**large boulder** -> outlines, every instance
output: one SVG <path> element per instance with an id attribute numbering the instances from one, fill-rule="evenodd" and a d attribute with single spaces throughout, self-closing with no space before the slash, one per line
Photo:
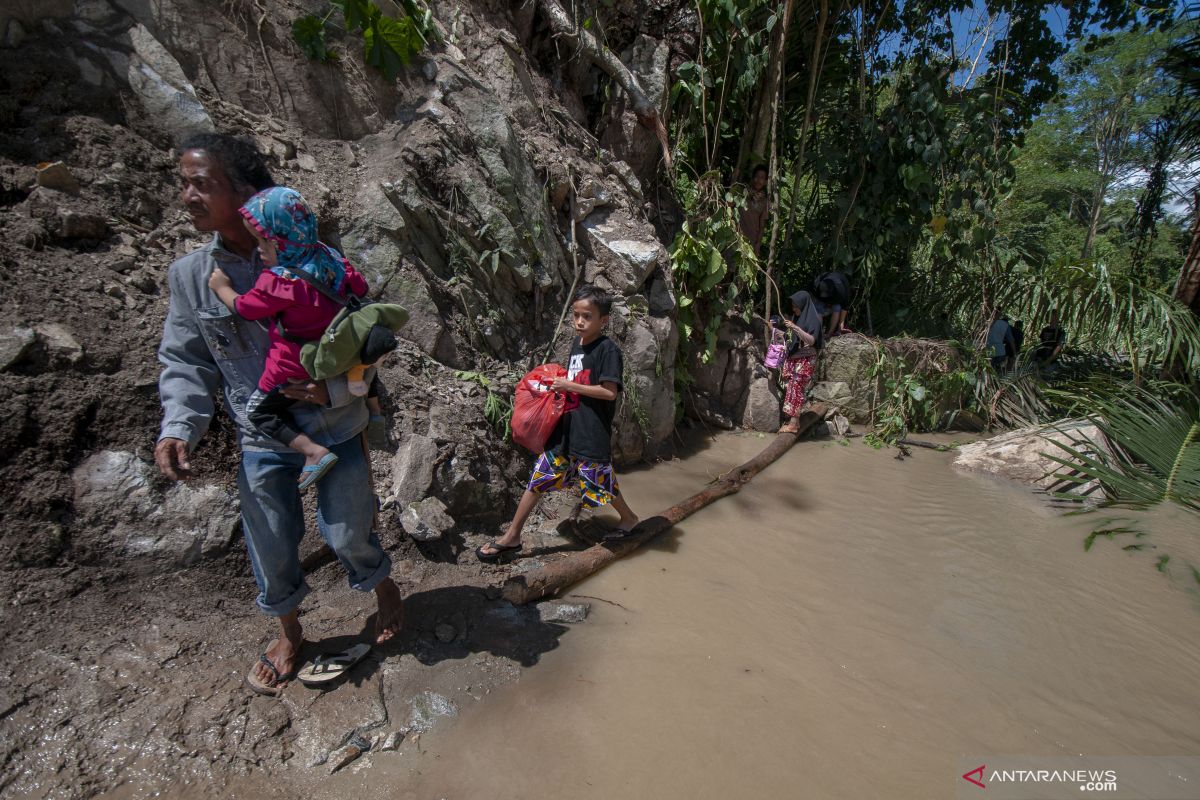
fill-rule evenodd
<path id="1" fill-rule="evenodd" d="M 851 334 L 834 337 L 828 341 L 817 364 L 814 386 L 811 391 L 813 397 L 829 404 L 830 408 L 844 414 L 852 423 L 866 424 L 870 423 L 871 411 L 876 399 L 877 385 L 872 373 L 879 357 L 878 345 L 865 336 Z"/>
<path id="2" fill-rule="evenodd" d="M 754 379 L 749 387 L 740 422 L 743 428 L 764 432 L 776 432 L 780 426 L 782 397 L 776 381 L 769 377 L 763 376 Z"/>
<path id="3" fill-rule="evenodd" d="M 100 543 L 91 543 L 89 555 L 100 561 L 118 561 L 135 571 L 168 570 L 192 565 L 205 558 L 222 555 L 228 550 L 240 523 L 239 503 L 236 496 L 222 488 L 211 484 L 196 485 L 177 483 L 162 491 L 152 479 L 155 473 L 153 465 L 126 451 L 103 450 L 89 457 L 72 472 L 75 513 L 94 530 L 100 532 Z"/>
<path id="4" fill-rule="evenodd" d="M 593 257 L 584 276 L 588 281 L 603 285 L 620 294 L 628 295 L 639 291 L 655 269 L 670 263 L 667 251 L 657 239 L 650 224 L 618 209 L 605 209 L 595 212 L 583 220 L 582 226 L 586 232 Z"/>
<path id="5" fill-rule="evenodd" d="M 391 500 L 404 506 L 424 498 L 432 483 L 439 454 L 437 444 L 429 437 L 417 434 L 407 434 L 404 438 L 391 460 L 392 484 Z"/>
<path id="6" fill-rule="evenodd" d="M 1063 484 L 1054 474 L 1065 468 L 1048 456 L 1067 457 L 1067 452 L 1053 443 L 1058 442 L 1084 452 L 1109 451 L 1107 442 L 1097 428 L 1087 421 L 1075 420 L 1044 427 L 1026 427 L 959 447 L 953 465 L 962 470 L 1003 477 L 1045 489 L 1064 490 L 1070 489 L 1083 494 L 1093 494 L 1096 488 L 1093 484 L 1074 489 L 1072 484 Z"/>
<path id="7" fill-rule="evenodd" d="M 614 461 L 626 463 L 656 454 L 658 444 L 666 440 L 674 428 L 675 418 L 674 388 L 671 380 L 678 344 L 677 328 L 670 319 L 639 314 L 627 314 L 620 310 L 614 316 L 614 334 L 622 344 L 625 367 L 623 398 L 620 402 L 614 425 Z"/>

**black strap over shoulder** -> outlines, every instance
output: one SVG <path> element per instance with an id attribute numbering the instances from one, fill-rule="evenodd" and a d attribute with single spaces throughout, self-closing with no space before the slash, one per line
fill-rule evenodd
<path id="1" fill-rule="evenodd" d="M 352 311 L 358 310 L 363 304 L 362 299 L 355 295 L 344 297 L 339 295 L 323 283 L 307 273 L 299 270 L 287 270 L 288 273 L 306 282 L 326 297 L 344 308 L 348 308 Z M 276 317 L 276 328 L 282 338 L 293 343 L 304 344 L 312 340 L 290 334 L 283 328 L 280 318 Z"/>

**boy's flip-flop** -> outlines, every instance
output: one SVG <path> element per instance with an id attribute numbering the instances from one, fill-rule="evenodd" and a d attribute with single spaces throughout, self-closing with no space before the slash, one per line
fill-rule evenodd
<path id="1" fill-rule="evenodd" d="M 257 694 L 274 697 L 278 697 L 286 687 L 279 684 L 285 684 L 296 678 L 297 674 L 295 669 L 285 674 L 281 674 L 275 665 L 264 652 L 260 657 L 260 662 L 266 665 L 273 675 L 269 683 L 265 683 L 258 678 L 252 669 L 245 677 L 245 684 Z M 278 640 L 273 640 L 267 647 L 268 651 L 277 644 Z"/>
<path id="2" fill-rule="evenodd" d="M 502 545 L 494 540 L 475 549 L 475 554 L 480 561 L 488 563 L 493 563 L 497 561 L 506 554 L 514 551 L 519 552 L 523 546 L 521 542 L 513 545 Z M 483 552 L 485 548 L 489 548 L 497 552 L 487 553 Z"/>
<path id="3" fill-rule="evenodd" d="M 342 677 L 367 656 L 371 649 L 371 645 L 360 643 L 338 653 L 321 655 L 298 671 L 297 676 L 300 682 L 308 686 L 320 686 L 328 684 Z"/>
<path id="4" fill-rule="evenodd" d="M 619 542 L 629 538 L 635 534 L 638 526 L 636 524 L 633 529 L 626 530 L 620 528 L 612 529 L 604 535 L 602 541 L 607 542 Z"/>
<path id="5" fill-rule="evenodd" d="M 318 481 L 335 465 L 338 460 L 338 456 L 332 453 L 328 453 L 316 464 L 310 465 L 303 467 L 301 479 L 299 483 L 299 491 L 304 492 L 312 486 Z"/>

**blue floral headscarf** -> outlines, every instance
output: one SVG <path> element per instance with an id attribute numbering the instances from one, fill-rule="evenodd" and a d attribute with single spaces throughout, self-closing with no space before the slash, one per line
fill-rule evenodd
<path id="1" fill-rule="evenodd" d="M 273 241 L 277 247 L 278 263 L 271 271 L 286 278 L 285 272 L 304 272 L 340 293 L 345 274 L 347 263 L 340 253 L 318 240 L 317 218 L 297 190 L 285 187 L 271 187 L 252 196 L 239 210 L 243 217 L 250 222 L 262 238 Z"/>

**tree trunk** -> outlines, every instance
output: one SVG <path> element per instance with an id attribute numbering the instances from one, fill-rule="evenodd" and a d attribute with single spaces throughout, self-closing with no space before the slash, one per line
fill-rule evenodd
<path id="1" fill-rule="evenodd" d="M 782 16 L 773 34 L 770 55 L 763 88 L 759 101 L 763 109 L 774 106 L 778 99 L 782 78 L 784 55 L 794 0 L 787 0 L 782 11 Z M 773 113 L 769 115 L 758 113 L 756 117 L 757 123 L 753 135 L 750 152 L 757 157 L 763 156 L 766 152 L 769 137 L 772 133 Z"/>
<path id="2" fill-rule="evenodd" d="M 804 161 L 808 135 L 815 107 L 817 85 L 823 61 L 821 53 L 826 24 L 829 17 L 828 0 L 820 0 L 817 28 L 814 35 L 814 42 L 809 67 L 809 78 L 805 110 L 800 132 L 799 151 L 794 168 L 792 196 L 796 197 L 799 192 L 800 184 L 804 169 Z M 784 247 L 790 245 L 795 222 L 796 203 L 792 203 L 784 240 Z"/>
<path id="3" fill-rule="evenodd" d="M 595 545 L 585 550 L 570 553 L 530 571 L 510 577 L 504 584 L 503 597 L 514 604 L 524 604 L 548 595 L 555 594 L 635 550 L 655 536 L 720 498 L 737 492 L 759 472 L 780 457 L 795 444 L 800 434 L 780 433 L 760 454 L 715 481 L 702 491 L 640 523 L 632 536 L 617 542 Z M 799 425 L 801 434 L 825 417 L 826 410 L 823 404 L 815 404 L 800 415 Z"/>
<path id="4" fill-rule="evenodd" d="M 1195 313 L 1200 315 L 1200 191 L 1193 191 L 1194 217 L 1191 233 L 1191 242 L 1175 287 L 1174 295 L 1177 300 L 1187 306 Z"/>
<path id="5" fill-rule="evenodd" d="M 636 76 L 604 45 L 588 30 L 575 22 L 567 12 L 554 0 L 538 0 L 539 5 L 555 33 L 574 41 L 582 52 L 597 66 L 606 72 L 628 94 L 635 114 L 642 125 L 654 131 L 660 143 L 667 168 L 671 168 L 672 162 L 666 128 L 658 109 L 651 103 Z"/>

